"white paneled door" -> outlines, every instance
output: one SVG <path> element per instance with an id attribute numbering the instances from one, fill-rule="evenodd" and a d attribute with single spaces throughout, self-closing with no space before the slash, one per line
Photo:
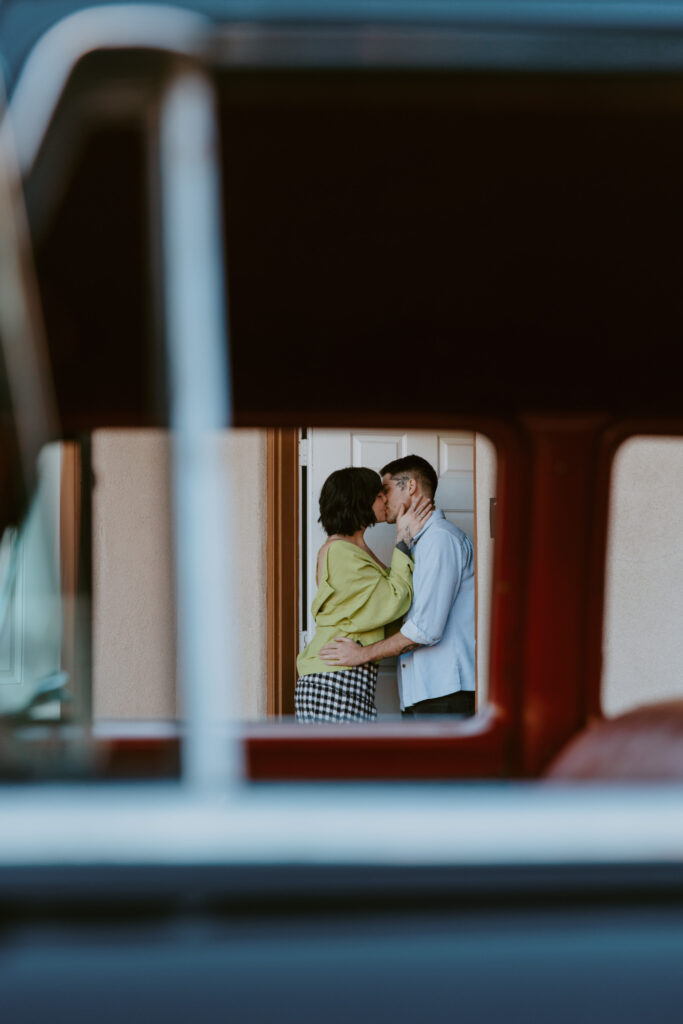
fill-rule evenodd
<path id="1" fill-rule="evenodd" d="M 475 491 L 474 482 L 475 434 L 467 432 L 443 432 L 388 430 L 336 430 L 308 429 L 307 434 L 306 512 L 307 530 L 302 545 L 305 558 L 301 573 L 305 579 L 308 619 L 304 627 L 312 637 L 315 625 L 309 609 L 316 590 L 315 573 L 317 553 L 326 537 L 318 521 L 320 491 L 327 476 L 336 469 L 351 466 L 364 466 L 377 470 L 392 460 L 411 454 L 417 454 L 428 460 L 436 470 L 439 480 L 436 502 L 449 519 L 475 540 Z M 397 693 L 395 659 L 381 661 L 377 692 L 377 706 L 380 716 L 398 714 L 400 710 Z M 389 564 L 394 544 L 395 527 L 388 524 L 378 524 L 367 531 L 365 539 L 385 564 Z"/>

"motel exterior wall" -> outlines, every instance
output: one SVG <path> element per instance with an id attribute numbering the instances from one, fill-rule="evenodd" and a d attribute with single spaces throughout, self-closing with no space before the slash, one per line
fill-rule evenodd
<path id="1" fill-rule="evenodd" d="M 176 671 L 169 438 L 164 432 L 151 430 L 99 430 L 93 435 L 92 454 L 95 485 L 93 496 L 93 708 L 96 719 L 169 719 L 181 712 Z M 683 643 L 678 625 L 683 619 L 683 552 L 677 508 L 683 488 L 683 442 L 673 439 L 637 438 L 623 445 L 614 462 L 606 586 L 603 679 L 603 710 L 610 716 L 649 701 L 683 695 Z M 226 467 L 232 462 L 239 485 L 232 516 L 236 526 L 237 580 L 241 654 L 238 675 L 239 716 L 252 720 L 266 715 L 266 432 L 241 430 L 222 442 Z M 478 445 L 477 496 L 488 517 L 488 493 L 492 492 L 491 455 L 484 440 Z M 488 580 L 490 565 L 482 566 L 479 612 L 481 634 L 489 603 Z M 486 666 L 486 653 L 480 645 L 480 667 Z"/>
<path id="2" fill-rule="evenodd" d="M 153 430 L 99 430 L 93 434 L 92 457 L 95 482 L 93 497 L 93 714 L 97 719 L 170 719 L 181 713 L 181 698 L 177 687 L 170 475 L 171 448 L 167 433 Z M 237 673 L 240 717 L 259 718 L 266 713 L 266 434 L 255 430 L 241 430 L 221 440 L 222 457 L 238 484 L 232 515 L 236 533 L 236 581 L 239 614 L 238 633 L 241 639 L 240 663 Z"/>

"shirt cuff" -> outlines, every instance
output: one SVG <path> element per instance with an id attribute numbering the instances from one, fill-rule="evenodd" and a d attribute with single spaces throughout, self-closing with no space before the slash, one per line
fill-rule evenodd
<path id="1" fill-rule="evenodd" d="M 407 638 L 413 642 L 425 646 L 430 646 L 437 642 L 426 634 L 411 620 L 407 620 L 400 626 L 400 632 Z"/>

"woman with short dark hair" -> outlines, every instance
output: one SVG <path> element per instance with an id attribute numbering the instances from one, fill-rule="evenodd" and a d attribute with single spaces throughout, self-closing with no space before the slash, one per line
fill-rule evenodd
<path id="1" fill-rule="evenodd" d="M 387 517 L 380 475 L 370 469 L 353 467 L 335 471 L 325 480 L 320 497 L 320 521 L 328 537 L 317 558 L 317 591 L 311 608 L 316 622 L 316 634 L 297 659 L 298 677 L 295 694 L 296 716 L 300 722 L 365 720 L 376 718 L 375 695 L 377 664 L 372 663 L 353 668 L 329 665 L 318 658 L 321 647 L 342 635 L 365 645 L 384 638 L 384 628 L 407 612 L 411 604 L 413 559 L 410 553 L 410 543 L 433 508 L 427 499 L 421 498 L 399 514 L 396 521 L 396 544 L 389 569 L 383 565 L 365 542 L 364 530 Z"/>

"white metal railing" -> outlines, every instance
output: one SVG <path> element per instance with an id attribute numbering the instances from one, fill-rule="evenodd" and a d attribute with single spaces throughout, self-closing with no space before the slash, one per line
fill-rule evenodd
<path id="1" fill-rule="evenodd" d="M 219 454 L 219 431 L 232 420 L 228 373 L 227 334 L 216 98 L 210 78 L 196 69 L 181 69 L 170 81 L 163 95 L 160 117 L 160 144 L 165 325 L 170 370 L 173 464 L 179 665 L 184 716 L 183 779 L 199 790 L 232 784 L 241 776 L 240 745 L 230 733 L 231 685 L 240 665 L 235 609 L 233 544 L 235 535 L 230 522 L 229 484 Z"/>

